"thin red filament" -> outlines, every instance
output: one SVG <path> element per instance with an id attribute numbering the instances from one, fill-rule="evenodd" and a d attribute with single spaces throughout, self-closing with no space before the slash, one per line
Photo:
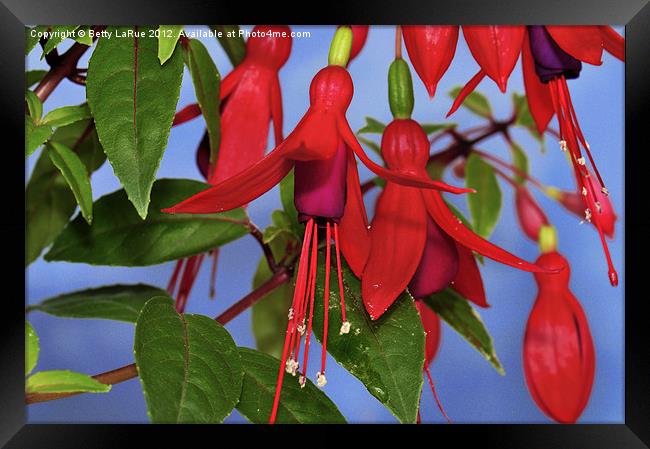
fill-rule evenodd
<path id="1" fill-rule="evenodd" d="M 444 410 L 437 394 L 428 365 L 424 370 L 426 375 L 432 392 L 435 400 L 439 409 L 449 424 L 453 423 L 452 422 Z"/>

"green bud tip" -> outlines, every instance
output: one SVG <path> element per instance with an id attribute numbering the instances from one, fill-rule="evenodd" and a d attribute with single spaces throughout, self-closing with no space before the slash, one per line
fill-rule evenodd
<path id="1" fill-rule="evenodd" d="M 555 228 L 551 225 L 543 225 L 540 229 L 538 238 L 539 242 L 539 248 L 541 253 L 544 254 L 556 251 L 557 247 L 557 232 Z"/>
<path id="2" fill-rule="evenodd" d="M 328 64 L 346 67 L 349 61 L 352 44 L 353 34 L 351 28 L 348 26 L 339 26 L 337 29 L 332 40 L 328 57 Z"/>
<path id="3" fill-rule="evenodd" d="M 402 58 L 397 58 L 391 64 L 389 69 L 388 80 L 389 100 L 390 108 L 394 118 L 399 119 L 406 119 L 411 117 L 414 105 L 414 97 L 411 73 L 407 63 Z"/>

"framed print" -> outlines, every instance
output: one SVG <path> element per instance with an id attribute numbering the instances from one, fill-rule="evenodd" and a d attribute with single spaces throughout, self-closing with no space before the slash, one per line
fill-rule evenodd
<path id="1" fill-rule="evenodd" d="M 24 170 L 6 169 L 3 223 L 7 243 L 6 285 L 19 286 L 6 297 L 0 442 L 8 447 L 122 447 L 161 437 L 168 442 L 188 432 L 212 432 L 212 427 L 186 424 L 276 424 L 272 426 L 225 426 L 225 431 L 304 432 L 302 424 L 323 424 L 349 441 L 358 433 L 377 436 L 391 429 L 503 447 L 644 448 L 650 444 L 644 270 L 650 222 L 645 218 L 645 128 L 648 98 L 650 6 L 643 1 L 503 4 L 418 2 L 324 5 L 316 16 L 300 8 L 268 4 L 257 7 L 218 2 L 100 2 L 60 1 L 29 5 L 11 0 L 2 5 L 5 122 L 24 147 Z"/>

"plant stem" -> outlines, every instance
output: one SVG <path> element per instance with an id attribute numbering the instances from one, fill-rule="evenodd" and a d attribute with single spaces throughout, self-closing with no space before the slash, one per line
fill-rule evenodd
<path id="1" fill-rule="evenodd" d="M 402 57 L 402 37 L 401 26 L 397 25 L 395 29 L 395 59 L 401 59 Z"/>
<path id="2" fill-rule="evenodd" d="M 76 43 L 56 60 L 56 65 L 52 67 L 50 71 L 45 75 L 34 91 L 41 102 L 44 102 L 64 78 L 67 78 L 75 74 L 77 64 L 82 55 L 86 52 L 89 46 L 80 43 Z M 94 27 L 94 31 L 101 31 L 106 27 Z"/>
<path id="3" fill-rule="evenodd" d="M 276 261 L 271 248 L 268 244 L 264 242 L 263 233 L 252 221 L 248 220 L 246 226 L 249 230 L 250 235 L 252 235 L 258 242 L 261 246 L 268 263 L 269 267 L 273 273 L 277 273 L 280 269 L 280 267 Z"/>
<path id="4" fill-rule="evenodd" d="M 287 268 L 281 267 L 271 278 L 234 304 L 221 314 L 214 319 L 221 325 L 226 324 L 263 298 L 270 292 L 281 285 L 289 281 L 291 277 Z M 123 382 L 139 376 L 135 364 L 131 364 L 116 369 L 93 376 L 93 378 L 102 383 L 111 385 Z M 55 400 L 77 395 L 82 393 L 28 393 L 26 396 L 26 403 L 30 404 Z"/>

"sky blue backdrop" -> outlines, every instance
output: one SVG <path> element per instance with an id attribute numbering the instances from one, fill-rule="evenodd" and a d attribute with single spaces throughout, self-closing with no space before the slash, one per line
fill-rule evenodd
<path id="1" fill-rule="evenodd" d="M 624 418 L 624 301 L 625 279 L 623 263 L 624 64 L 605 53 L 602 67 L 585 66 L 579 80 L 570 82 L 575 108 L 609 189 L 619 218 L 616 235 L 610 247 L 622 282 L 617 289 L 609 286 L 603 254 L 595 230 L 540 194 L 535 195 L 559 230 L 560 248 L 573 266 L 571 287 L 587 312 L 597 351 L 596 376 L 591 400 L 580 422 L 621 422 Z M 471 423 L 524 422 L 547 422 L 528 394 L 523 376 L 521 354 L 525 323 L 537 291 L 532 275 L 489 261 L 481 268 L 491 308 L 480 312 L 495 341 L 496 349 L 508 375 L 502 377 L 452 329 L 444 325 L 442 345 L 431 369 L 440 397 L 452 421 Z M 132 363 L 132 325 L 98 320 L 70 320 L 34 313 L 29 317 L 41 339 L 41 355 L 37 370 L 68 369 L 94 374 Z M 27 301 L 33 304 L 51 296 L 80 289 L 118 283 L 148 283 L 165 287 L 174 263 L 142 268 L 94 267 L 84 264 L 46 263 L 40 258 L 27 269 Z M 138 379 L 115 385 L 111 393 L 98 395 L 89 394 L 28 407 L 29 422 L 147 422 L 146 407 Z M 362 127 L 366 115 L 387 122 L 391 119 L 387 101 L 387 69 L 393 57 L 394 27 L 372 27 L 365 48 L 349 68 L 355 84 L 355 94 L 347 115 L 353 130 Z M 219 260 L 217 301 L 208 301 L 208 266 L 201 271 L 189 303 L 188 311 L 215 316 L 249 291 L 251 278 L 261 254 L 256 242 L 248 236 L 225 247 Z M 292 130 L 308 106 L 308 86 L 313 75 L 325 65 L 333 27 L 292 27 L 311 32 L 311 37 L 295 39 L 290 59 L 280 73 L 285 117 L 284 135 Z M 350 422 L 397 422 L 394 418 L 358 381 L 329 358 L 327 393 Z M 452 102 L 446 93 L 453 87 L 466 82 L 479 69 L 461 36 L 453 63 L 441 81 L 434 101 L 430 101 L 420 80 L 414 76 L 416 102 L 413 117 L 422 122 L 441 122 Z M 205 127 L 200 118 L 173 129 L 157 177 L 200 178 L 194 159 L 195 150 Z M 529 155 L 533 174 L 548 183 L 570 190 L 574 184 L 571 172 L 556 142 L 547 138 L 546 153 L 540 153 L 539 145 L 522 130 L 514 133 Z M 510 188 L 503 186 L 505 208 L 491 240 L 530 261 L 538 256 L 536 246 L 518 232 Z M 485 79 L 477 89 L 489 96 L 497 117 L 507 118 L 511 111 L 511 92 L 524 92 L 519 63 L 510 78 L 507 95 L 501 94 L 491 80 Z M 65 80 L 45 103 L 45 111 L 85 101 L 84 89 Z M 252 219 L 262 227 L 269 225 L 271 211 L 279 207 L 278 190 L 274 189 L 249 206 Z M 246 312 L 226 326 L 239 345 L 255 347 L 250 328 L 250 312 Z M 92 178 L 95 199 L 120 187 L 108 162 Z M 424 387 L 421 412 L 424 421 L 443 422 L 429 389 Z M 215 39 L 203 39 L 223 76 L 232 67 Z M 179 108 L 196 100 L 187 71 L 181 89 Z M 451 118 L 464 129 L 482 123 L 462 108 Z M 508 158 L 508 149 L 499 138 L 482 143 L 480 148 Z M 37 49 L 27 59 L 28 69 L 47 68 Z M 235 411 L 226 421 L 243 422 L 243 418 Z M 25 174 L 29 173 L 38 155 L 30 157 Z M 454 201 L 466 212 L 465 200 L 457 197 Z M 366 198 L 372 214 L 375 194 Z M 360 165 L 361 177 L 367 179 L 370 173 Z M 80 62 L 80 67 L 87 66 L 88 54 Z M 462 182 L 451 175 L 447 181 Z"/>

